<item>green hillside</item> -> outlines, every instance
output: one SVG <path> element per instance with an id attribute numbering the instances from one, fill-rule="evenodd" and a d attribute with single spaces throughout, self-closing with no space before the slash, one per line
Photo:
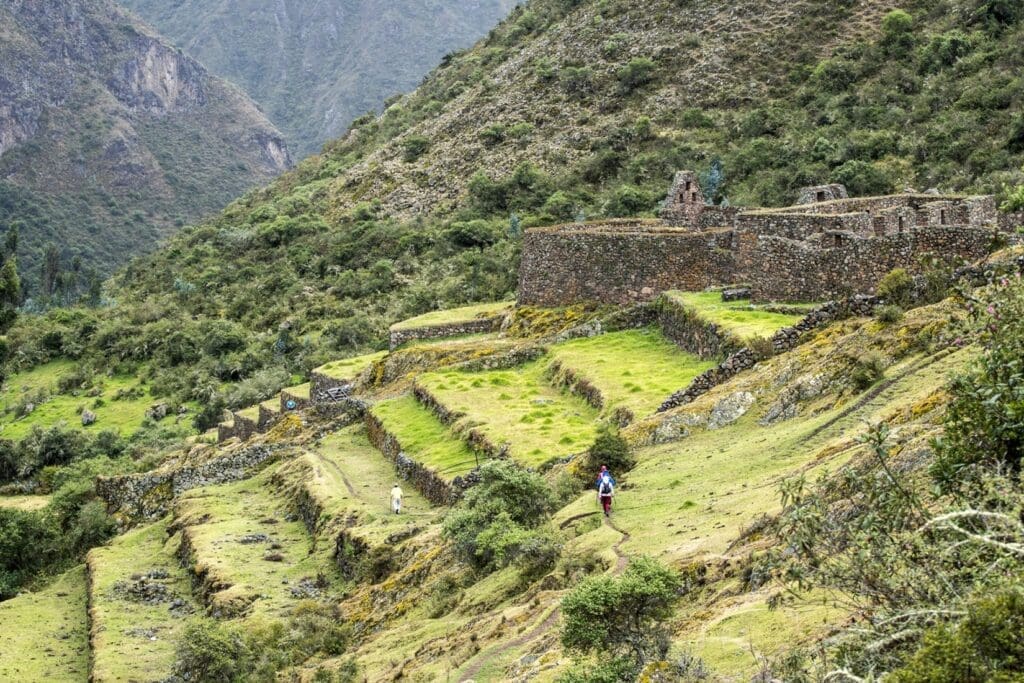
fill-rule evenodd
<path id="1" fill-rule="evenodd" d="M 115 3 L 104 0 L 76 0 L 58 5 L 33 3 L 7 4 L 0 11 L 0 99 L 5 103 L 0 112 L 0 230 L 20 225 L 20 261 L 26 293 L 36 300 L 74 301 L 88 289 L 91 272 L 105 277 L 137 254 L 154 250 L 158 242 L 183 226 L 205 218 L 254 185 L 267 182 L 291 165 L 283 138 L 249 98 L 174 48 Z M 61 273 L 50 273 L 48 283 L 39 283 L 47 251 L 52 245 Z"/>
<path id="2" fill-rule="evenodd" d="M 154 0 L 125 0 L 121 2 L 213 72 L 239 85 L 256 101 L 285 136 L 293 152 L 300 157 L 320 151 L 322 144 L 344 133 L 350 122 L 368 111 L 379 110 L 386 99 L 413 89 L 444 54 L 472 45 L 514 6 L 514 0 L 486 0 L 481 2 L 332 0 L 328 2 L 293 0 L 271 5 L 258 1 L 232 2 L 199 0 L 171 3 Z"/>

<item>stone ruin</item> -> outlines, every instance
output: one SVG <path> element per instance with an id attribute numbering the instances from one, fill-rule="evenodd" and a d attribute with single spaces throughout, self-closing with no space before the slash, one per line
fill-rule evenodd
<path id="1" fill-rule="evenodd" d="M 930 256 L 951 264 L 980 259 L 989 253 L 998 239 L 1013 243 L 1017 238 L 1012 218 L 998 214 L 994 197 L 907 193 L 875 197 L 850 198 L 842 184 L 803 188 L 797 205 L 773 209 L 725 207 L 706 205 L 696 174 L 685 171 L 676 174 L 659 219 L 626 219 L 529 229 L 525 233 L 519 285 L 519 305 L 556 306 L 582 302 L 622 304 L 651 300 L 662 292 L 674 289 L 697 291 L 713 286 L 742 284 L 756 301 L 825 301 L 857 294 L 872 294 L 879 279 L 898 266 L 914 273 L 922 271 L 922 257 Z"/>

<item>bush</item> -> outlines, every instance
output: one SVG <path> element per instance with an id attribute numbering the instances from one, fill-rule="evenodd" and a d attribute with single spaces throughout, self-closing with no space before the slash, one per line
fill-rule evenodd
<path id="1" fill-rule="evenodd" d="M 617 431 L 607 425 L 602 425 L 594 442 L 587 451 L 586 467 L 589 472 L 596 473 L 602 465 L 606 465 L 611 471 L 616 473 L 628 471 L 636 464 L 630 454 L 628 443 Z M 587 483 L 588 487 L 591 483 L 588 479 Z"/>
<path id="2" fill-rule="evenodd" d="M 886 366 L 885 358 L 877 352 L 871 351 L 863 354 L 855 359 L 854 366 L 850 373 L 851 382 L 856 390 L 861 391 L 868 389 L 884 377 Z"/>
<path id="3" fill-rule="evenodd" d="M 894 305 L 883 305 L 875 308 L 874 315 L 877 320 L 885 324 L 893 324 L 899 322 L 904 316 L 904 311 L 900 306 Z"/>
<path id="4" fill-rule="evenodd" d="M 905 309 L 911 305 L 914 292 L 914 280 L 904 268 L 896 268 L 891 271 L 880 280 L 876 289 L 877 295 L 885 300 L 887 304 L 898 306 Z"/>
<path id="5" fill-rule="evenodd" d="M 210 683 L 231 683 L 247 673 L 253 654 L 248 647 L 240 631 L 230 625 L 206 619 L 190 623 L 185 629 L 177 646 L 175 672 L 186 680 L 204 681 Z"/>
<path id="6" fill-rule="evenodd" d="M 1024 425 L 1020 418 L 1020 406 L 1024 405 L 1024 371 L 1019 362 L 1024 355 L 1024 285 L 1018 280 L 1005 279 L 998 282 L 990 292 L 987 304 L 968 303 L 968 312 L 978 332 L 984 351 L 971 369 L 954 380 L 950 388 L 952 396 L 944 421 L 944 435 L 935 442 L 935 460 L 930 471 L 941 488 L 947 491 L 958 490 L 969 481 L 968 473 L 977 465 L 999 466 L 1020 473 L 1024 440 Z"/>
<path id="7" fill-rule="evenodd" d="M 631 93 L 635 90 L 651 82 L 657 69 L 656 63 L 652 59 L 640 57 L 632 59 L 629 63 L 619 70 L 617 75 L 620 91 L 626 94 Z"/>
<path id="8" fill-rule="evenodd" d="M 1024 672 L 1024 596 L 1024 588 L 1016 584 L 1005 588 L 992 595 L 984 595 L 971 603 L 965 620 L 958 625 L 942 625 L 932 628 L 925 634 L 922 645 L 905 666 L 891 673 L 885 680 L 897 683 L 929 683 L 935 681 L 957 681 L 968 683 L 991 681 L 1020 681 Z"/>
<path id="9" fill-rule="evenodd" d="M 604 207 L 604 213 L 610 217 L 633 217 L 652 210 L 655 202 L 652 194 L 638 187 L 630 185 L 625 185 L 615 190 L 615 191 Z"/>
<path id="10" fill-rule="evenodd" d="M 429 139 L 423 136 L 416 135 L 408 137 L 402 141 L 403 160 L 410 163 L 415 161 L 425 154 L 429 149 L 431 144 Z"/>
<path id="11" fill-rule="evenodd" d="M 894 183 L 887 169 L 882 164 L 856 160 L 850 160 L 835 170 L 832 175 L 833 182 L 844 184 L 853 196 L 883 195 L 889 193 L 893 190 Z"/>
<path id="12" fill-rule="evenodd" d="M 443 534 L 454 542 L 456 552 L 462 560 L 481 570 L 489 570 L 506 565 L 514 559 L 522 545 L 540 542 L 538 538 L 530 536 L 530 532 L 547 519 L 555 504 L 554 497 L 542 476 L 523 469 L 506 460 L 493 460 L 485 463 L 480 469 L 481 482 L 469 490 L 458 506 L 449 513 L 444 522 Z"/>
<path id="13" fill-rule="evenodd" d="M 999 207 L 1003 212 L 1010 213 L 1024 210 L 1024 185 L 1019 185 L 1014 188 L 1004 187 L 1005 198 Z"/>
<path id="14" fill-rule="evenodd" d="M 629 662 L 628 671 L 633 678 L 646 663 L 663 659 L 669 648 L 670 633 L 663 623 L 672 615 L 673 607 L 679 598 L 682 585 L 679 575 L 650 558 L 639 557 L 632 560 L 624 573 L 618 578 L 604 576 L 587 578 L 562 600 L 563 620 L 562 643 L 569 650 L 583 654 L 598 654 L 602 661 Z"/>

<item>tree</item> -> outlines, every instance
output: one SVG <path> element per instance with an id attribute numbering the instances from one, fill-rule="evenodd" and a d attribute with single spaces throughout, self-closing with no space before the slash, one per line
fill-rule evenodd
<path id="1" fill-rule="evenodd" d="M 10 328 L 17 316 L 17 309 L 21 302 L 21 290 L 20 279 L 18 275 L 16 259 L 14 256 L 9 256 L 0 269 L 0 333 Z"/>
<path id="2" fill-rule="evenodd" d="M 627 662 L 634 677 L 646 663 L 663 659 L 669 649 L 670 633 L 663 623 L 671 616 L 682 587 L 681 576 L 652 558 L 639 557 L 632 560 L 620 578 L 604 576 L 587 578 L 562 601 L 564 624 L 561 641 L 566 648 L 581 654 L 601 654 L 619 662 Z"/>
<path id="3" fill-rule="evenodd" d="M 42 292 L 45 297 L 51 297 L 56 291 L 60 280 L 61 272 L 60 254 L 56 246 L 52 243 L 47 246 L 44 257 L 41 274 L 41 278 Z"/>
<path id="4" fill-rule="evenodd" d="M 7 257 L 12 257 L 16 255 L 18 246 L 19 237 L 20 223 L 14 221 L 8 229 L 5 237 L 4 252 Z"/>

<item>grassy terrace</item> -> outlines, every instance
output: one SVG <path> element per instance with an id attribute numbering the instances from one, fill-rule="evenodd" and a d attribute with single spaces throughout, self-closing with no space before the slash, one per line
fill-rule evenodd
<path id="1" fill-rule="evenodd" d="M 383 359 L 387 354 L 386 350 L 377 353 L 344 359 L 332 362 L 315 369 L 315 372 L 335 379 L 346 380 L 353 379 L 359 376 L 364 370 L 377 361 Z"/>
<path id="2" fill-rule="evenodd" d="M 793 325 L 801 320 L 803 316 L 777 313 L 761 310 L 744 301 L 723 302 L 719 292 L 672 292 L 668 296 L 696 310 L 706 320 L 717 325 L 741 339 L 748 339 L 754 337 L 770 337 L 783 328 Z M 797 308 L 805 308 L 808 312 L 814 308 L 815 304 L 799 304 Z"/>
<path id="3" fill-rule="evenodd" d="M 87 391 L 79 391 L 79 396 L 57 393 L 59 378 L 73 373 L 75 365 L 70 362 L 60 361 L 45 364 L 7 378 L 0 393 L 0 406 L 4 411 L 0 418 L 0 438 L 18 440 L 27 435 L 35 425 L 49 427 L 64 422 L 73 427 L 81 427 L 80 411 L 85 408 L 95 413 L 99 419 L 88 430 L 115 430 L 125 435 L 131 434 L 141 426 L 147 410 L 155 400 L 148 395 L 148 389 L 140 386 L 135 377 L 98 378 L 96 386 L 100 389 L 98 396 L 86 396 Z M 34 404 L 34 411 L 18 419 L 14 411 L 18 406 L 30 402 Z M 142 393 L 135 397 L 124 397 L 127 392 Z M 121 391 L 123 398 L 116 398 Z"/>
<path id="4" fill-rule="evenodd" d="M 296 398 L 309 399 L 311 394 L 311 383 L 307 383 L 296 386 L 287 388 L 282 391 Z"/>
<path id="5" fill-rule="evenodd" d="M 506 301 L 472 305 L 454 309 L 430 312 L 401 322 L 391 326 L 392 330 L 404 330 L 448 324 L 467 322 L 482 318 L 490 318 L 512 307 L 512 302 Z"/>
<path id="6" fill-rule="evenodd" d="M 259 405 L 258 405 L 239 410 L 234 412 L 239 416 L 249 419 L 253 421 L 258 421 L 259 417 Z"/>
<path id="7" fill-rule="evenodd" d="M 108 546 L 91 550 L 88 561 L 93 577 L 92 610 L 94 628 L 93 677 L 97 681 L 162 680 L 170 676 L 175 657 L 175 642 L 188 622 L 184 615 L 187 610 L 170 611 L 172 600 L 181 600 L 194 610 L 189 579 L 176 559 L 177 538 L 167 539 L 167 519 L 121 536 Z M 128 589 L 136 586 L 162 591 L 164 598 L 155 604 L 148 604 L 133 598 Z"/>
<path id="8" fill-rule="evenodd" d="M 597 411 L 580 398 L 562 393 L 548 383 L 544 376 L 545 363 L 535 362 L 518 368 L 472 373 L 455 370 L 425 374 L 417 380 L 448 408 L 466 414 L 458 426 L 466 428 L 475 427 L 495 445 L 510 444 L 510 454 L 518 461 L 528 466 L 536 466 L 556 457 L 561 457 L 583 451 L 592 443 L 596 432 Z"/>
<path id="9" fill-rule="evenodd" d="M 666 398 L 681 387 L 688 385 L 693 378 L 714 365 L 682 351 L 655 330 L 632 330 L 570 341 L 552 348 L 551 356 L 562 365 L 588 380 L 600 390 L 605 399 L 605 411 L 610 412 L 624 407 L 638 417 L 653 413 Z"/>
<path id="10" fill-rule="evenodd" d="M 330 544 L 314 545 L 302 522 L 291 517 L 287 504 L 271 486 L 269 480 L 273 470 L 267 470 L 256 477 L 236 483 L 193 490 L 182 495 L 175 504 L 175 521 L 184 524 L 182 539 L 192 545 L 192 571 L 204 574 L 218 587 L 228 586 L 211 594 L 208 601 L 213 611 L 227 614 L 270 615 L 281 618 L 301 599 L 290 590 L 305 579 L 315 580 L 320 572 L 328 577 L 336 576 L 330 556 Z"/>
<path id="11" fill-rule="evenodd" d="M 353 514 L 358 515 L 358 525 L 351 530 L 367 540 L 376 543 L 385 543 L 387 538 L 415 523 L 431 522 L 439 513 L 411 485 L 403 484 L 405 496 L 402 515 L 396 516 L 390 511 L 390 491 L 395 482 L 401 483 L 394 468 L 368 441 L 363 426 L 347 428 L 324 438 L 315 450 L 303 456 L 298 465 L 298 469 L 307 469 L 306 473 L 300 475 L 302 484 L 315 500 L 320 501 L 325 515 L 335 519 L 344 519 L 348 526 Z"/>
<path id="12" fill-rule="evenodd" d="M 434 471 L 447 480 L 468 473 L 476 467 L 477 457 L 468 445 L 456 436 L 432 414 L 418 403 L 414 397 L 408 395 L 400 398 L 380 402 L 372 408 L 372 412 L 382 423 L 387 431 L 394 435 L 410 458 Z"/>
<path id="13" fill-rule="evenodd" d="M 43 591 L 24 595 L 0 603 L 0 681 L 45 681 L 49 683 L 85 683 L 89 673 L 89 652 L 87 636 L 85 567 L 78 567 L 62 576 Z"/>

